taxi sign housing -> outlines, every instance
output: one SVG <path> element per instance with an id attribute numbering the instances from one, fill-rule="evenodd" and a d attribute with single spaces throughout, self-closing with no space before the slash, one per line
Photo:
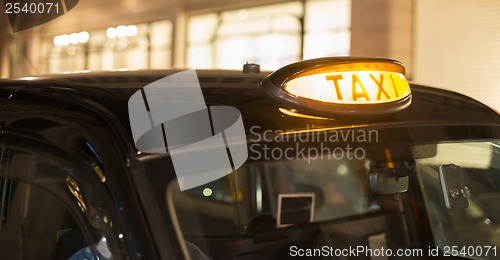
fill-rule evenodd
<path id="1" fill-rule="evenodd" d="M 388 59 L 344 57 L 332 57 L 315 59 L 294 63 L 286 66 L 267 76 L 261 83 L 263 90 L 277 101 L 286 109 L 295 112 L 313 115 L 330 117 L 340 115 L 370 116 L 397 112 L 409 106 L 412 97 L 409 85 L 405 77 L 405 68 L 400 62 Z"/>

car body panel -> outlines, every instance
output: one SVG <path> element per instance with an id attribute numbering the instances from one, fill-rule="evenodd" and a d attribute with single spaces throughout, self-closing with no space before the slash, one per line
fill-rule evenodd
<path id="1" fill-rule="evenodd" d="M 181 71 L 171 70 L 167 71 L 138 71 L 52 75 L 35 78 L 0 80 L 0 122 L 4 137 L 19 135 L 37 139 L 70 154 L 74 153 L 76 144 L 70 140 L 85 137 L 90 140 L 97 150 L 109 157 L 108 174 L 109 193 L 114 195 L 114 201 L 122 201 L 123 205 L 118 208 L 128 220 L 124 225 L 129 225 L 138 240 L 144 240 L 134 247 L 151 252 L 142 256 L 165 259 L 170 256 L 180 258 L 188 254 L 180 241 L 177 219 L 169 214 L 169 210 L 158 206 L 168 204 L 163 189 L 176 177 L 168 154 L 143 154 L 135 148 L 130 127 L 127 103 L 131 95 L 149 83 Z M 326 119 L 306 119 L 285 115 L 279 111 L 280 103 L 266 95 L 259 84 L 271 72 L 263 72 L 259 74 L 244 74 L 239 71 L 211 71 L 197 70 L 198 76 L 206 104 L 210 106 L 231 106 L 240 110 L 245 127 L 248 143 L 259 143 L 254 134 L 268 131 L 269 137 L 273 138 L 285 132 L 305 134 L 330 130 L 376 129 L 380 131 L 380 144 L 393 145 L 398 142 L 402 144 L 409 140 L 416 142 L 431 142 L 479 138 L 498 138 L 500 134 L 500 116 L 488 107 L 468 97 L 449 91 L 412 84 L 412 103 L 407 109 L 391 114 L 366 117 L 333 115 Z M 422 195 L 416 177 L 411 176 L 409 195 L 401 197 L 405 205 L 413 205 L 404 210 L 416 212 L 414 216 L 392 216 L 405 219 L 400 221 L 407 223 L 407 227 L 392 227 L 376 215 L 366 217 L 376 222 L 379 228 L 408 228 L 406 239 L 415 245 L 427 245 L 432 238 L 431 227 L 427 220 L 415 216 L 424 216 L 427 209 L 420 199 Z M 313 226 L 310 230 L 291 232 L 289 236 L 308 236 L 317 231 Z M 257 236 L 249 236 L 251 240 L 268 239 Z M 61 126 L 61 131 L 53 131 L 55 126 Z M 329 228 L 337 230 L 336 221 Z M 405 156 L 393 155 L 395 160 Z M 155 182 L 155 176 L 163 180 Z M 318 145 L 311 141 L 311 147 Z M 234 256 L 228 251 L 227 256 Z"/>

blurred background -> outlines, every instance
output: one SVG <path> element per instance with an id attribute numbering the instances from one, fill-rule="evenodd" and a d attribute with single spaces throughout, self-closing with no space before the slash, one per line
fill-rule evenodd
<path id="1" fill-rule="evenodd" d="M 414 82 L 458 91 L 477 99 L 500 111 L 500 1 L 493 0 L 247 0 L 81 0 L 76 7 L 63 16 L 39 26 L 13 34 L 4 9 L 0 15 L 0 78 L 48 74 L 111 70 L 187 68 L 206 69 L 241 69 L 245 62 L 259 63 L 263 70 L 274 70 L 294 61 L 327 56 L 355 56 L 392 58 L 403 62 L 407 69 L 407 77 Z"/>

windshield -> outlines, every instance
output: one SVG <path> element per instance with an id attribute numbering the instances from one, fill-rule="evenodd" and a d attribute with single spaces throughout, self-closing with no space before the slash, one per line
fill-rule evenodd
<path id="1" fill-rule="evenodd" d="M 417 171 L 423 193 L 435 243 L 446 254 L 453 254 L 476 259 L 495 259 L 492 254 L 486 254 L 486 250 L 496 250 L 496 246 L 500 246 L 500 191 L 500 151 L 499 140 L 494 141 L 447 143 L 437 144 L 437 152 L 434 157 L 417 160 Z M 463 209 L 448 209 L 445 204 L 443 192 L 440 183 L 439 166 L 452 163 L 463 169 L 461 178 L 470 192 L 469 203 L 468 207 Z"/>
<path id="2" fill-rule="evenodd" d="M 309 196 L 309 200 L 302 206 L 308 213 L 303 213 L 314 222 L 330 220 L 377 211 L 379 207 L 370 194 L 367 181 L 369 161 L 361 160 L 315 160 L 299 159 L 264 162 L 249 164 L 237 170 L 236 173 L 199 187 L 182 192 L 176 189 L 173 195 L 176 210 L 182 230 L 186 236 L 198 235 L 231 234 L 253 233 L 273 230 L 279 225 L 287 225 L 278 221 L 278 217 L 282 217 L 284 210 L 294 210 L 293 206 L 285 209 L 279 207 L 281 195 Z"/>
<path id="3" fill-rule="evenodd" d="M 307 256 L 300 253 L 310 252 L 312 256 L 324 255 L 346 256 L 350 259 L 370 259 L 381 252 L 388 255 L 423 258 L 439 255 L 452 255 L 475 259 L 494 259 L 497 253 L 500 213 L 497 206 L 500 187 L 499 129 L 488 126 L 459 126 L 440 125 L 436 126 L 389 127 L 353 130 L 345 129 L 340 132 L 322 132 L 314 138 L 289 138 L 268 136 L 249 143 L 249 158 L 243 166 L 222 178 L 188 190 L 181 191 L 177 179 L 168 177 L 162 170 L 171 167 L 168 157 L 157 157 L 153 160 L 146 160 L 146 169 L 157 197 L 164 200 L 163 212 L 172 218 L 179 236 L 185 239 L 187 251 L 201 252 L 210 259 L 231 259 L 242 257 L 269 259 L 280 259 L 292 256 Z M 460 181 L 467 190 L 465 199 L 468 207 L 456 208 L 447 206 L 445 187 L 450 184 L 440 177 L 440 169 L 450 165 L 461 170 Z M 358 133 L 348 140 L 340 139 L 347 131 Z M 300 132 L 308 137 L 316 133 Z M 361 138 L 361 131 L 371 134 Z M 345 251 L 353 248 L 360 251 Z"/>

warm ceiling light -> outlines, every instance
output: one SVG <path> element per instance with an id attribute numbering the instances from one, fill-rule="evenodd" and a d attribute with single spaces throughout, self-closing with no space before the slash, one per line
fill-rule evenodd
<path id="1" fill-rule="evenodd" d="M 109 27 L 106 31 L 106 36 L 110 39 L 112 39 L 116 37 L 116 29 L 113 27 Z"/>
<path id="2" fill-rule="evenodd" d="M 72 44 L 77 44 L 79 41 L 79 37 L 78 33 L 71 33 L 69 36 L 69 42 Z"/>
<path id="3" fill-rule="evenodd" d="M 67 45 L 70 43 L 70 36 L 66 34 L 59 36 L 60 38 L 59 37 L 60 41 L 60 45 L 62 46 Z"/>
<path id="4" fill-rule="evenodd" d="M 79 33 L 78 34 L 79 42 L 81 43 L 85 43 L 89 40 L 90 36 L 88 32 L 84 31 L 83 31 Z"/>
<path id="5" fill-rule="evenodd" d="M 62 45 L 61 42 L 61 37 L 59 36 L 55 36 L 53 40 L 54 45 L 56 46 L 60 46 Z"/>
<path id="6" fill-rule="evenodd" d="M 119 37 L 123 37 L 127 36 L 127 27 L 123 25 L 121 25 L 116 28 L 116 35 Z"/>
<path id="7" fill-rule="evenodd" d="M 127 36 L 135 36 L 137 34 L 138 30 L 136 26 L 134 25 L 130 25 L 126 27 Z"/>

